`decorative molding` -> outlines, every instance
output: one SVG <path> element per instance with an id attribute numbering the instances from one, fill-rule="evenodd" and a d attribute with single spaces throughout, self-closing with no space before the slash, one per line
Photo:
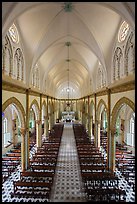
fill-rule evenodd
<path id="1" fill-rule="evenodd" d="M 14 84 L 9 82 L 3 81 L 2 82 L 2 90 L 5 90 L 19 93 L 24 93 L 25 95 L 26 91 L 26 88 L 19 85 Z"/>
<path id="2" fill-rule="evenodd" d="M 30 116 L 30 111 L 33 105 L 35 105 L 36 109 L 36 115 L 37 113 L 36 117 L 36 120 L 39 120 L 40 116 L 40 112 L 39 105 L 36 99 L 34 99 L 31 104 L 29 108 L 29 114 Z"/>
<path id="3" fill-rule="evenodd" d="M 131 90 L 135 90 L 135 81 L 130 81 L 132 82 L 123 83 L 125 84 L 114 86 L 116 87 L 111 88 L 111 94 L 116 93 L 123 92 Z"/>
<path id="4" fill-rule="evenodd" d="M 107 89 L 105 90 L 103 90 L 96 93 L 97 98 L 98 96 L 107 95 L 108 91 Z"/>
<path id="5" fill-rule="evenodd" d="M 98 104 L 97 108 L 97 112 L 96 115 L 97 113 L 96 118 L 99 122 L 100 118 L 98 117 L 100 116 L 101 108 L 102 105 L 104 105 L 106 109 L 107 117 L 107 122 L 108 120 L 108 108 L 106 104 L 103 99 L 101 99 Z"/>
<path id="6" fill-rule="evenodd" d="M 16 107 L 19 113 L 21 121 L 21 126 L 24 127 L 25 127 L 25 117 L 26 115 L 23 107 L 19 100 L 14 97 L 9 98 L 6 102 L 3 103 L 5 104 L 2 104 L 2 112 L 4 112 L 7 107 L 11 104 L 15 104 Z"/>
<path id="7" fill-rule="evenodd" d="M 14 92 L 21 93 L 25 94 L 28 89 L 29 95 L 38 96 L 40 97 L 40 94 L 42 94 L 42 97 L 47 98 L 47 97 L 51 98 L 53 97 L 44 94 L 36 90 L 32 90 L 31 88 L 27 89 L 26 85 L 19 81 L 17 81 L 15 82 L 19 84 L 17 84 L 12 83 L 13 79 L 12 80 L 9 76 L 5 76 L 9 78 L 7 79 L 11 81 L 3 80 L 2 81 L 2 90 L 5 90 Z M 122 84 L 117 85 L 113 87 L 106 88 L 105 90 L 100 91 L 96 93 L 92 93 L 91 95 L 87 96 L 84 97 L 84 98 L 78 99 L 72 99 L 72 102 L 77 100 L 81 100 L 85 98 L 86 99 L 86 98 L 90 97 L 90 101 L 92 98 L 93 97 L 95 97 L 95 94 L 96 94 L 97 98 L 99 96 L 107 95 L 108 93 L 108 91 L 109 89 L 111 94 L 122 92 L 123 92 L 131 90 L 135 90 L 135 80 L 131 80 L 133 81 L 129 81 Z M 66 100 L 64 99 L 58 99 L 56 100 L 62 101 Z"/>
<path id="8" fill-rule="evenodd" d="M 26 132 L 26 129 L 24 128 L 20 128 L 20 132 L 22 136 L 25 136 Z"/>
<path id="9" fill-rule="evenodd" d="M 37 96 L 41 97 L 40 96 L 41 93 L 37 91 L 29 89 L 29 95 Z"/>

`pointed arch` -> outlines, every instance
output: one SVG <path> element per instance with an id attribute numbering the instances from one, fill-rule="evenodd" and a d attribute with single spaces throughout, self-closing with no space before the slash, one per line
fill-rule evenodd
<path id="1" fill-rule="evenodd" d="M 29 108 L 29 115 L 30 115 L 30 110 L 31 110 L 31 108 L 33 108 L 33 104 L 35 106 L 35 111 L 34 111 L 36 115 L 36 120 L 40 120 L 40 109 L 39 109 L 39 105 L 36 99 L 33 100 L 30 106 L 30 108 Z M 35 111 L 36 111 L 36 112 Z"/>
<path id="2" fill-rule="evenodd" d="M 121 66 L 123 65 L 123 53 L 121 48 L 119 47 L 117 47 L 114 53 L 113 62 L 113 80 L 115 80 L 120 79 L 121 73 L 119 73 L 123 70 Z"/>
<path id="3" fill-rule="evenodd" d="M 106 104 L 103 99 L 101 99 L 98 104 L 97 109 L 97 119 L 99 122 L 100 118 L 99 119 L 100 114 L 102 105 L 104 105 L 105 109 L 106 109 L 107 117 L 108 119 L 108 109 Z"/>
<path id="4" fill-rule="evenodd" d="M 3 50 L 2 54 L 4 55 L 2 57 L 3 61 L 3 65 L 2 69 L 3 67 L 3 72 L 8 75 L 12 75 L 13 69 L 13 63 L 12 65 L 13 61 L 13 52 L 11 43 L 9 38 L 8 35 L 6 35 L 4 41 Z"/>
<path id="5" fill-rule="evenodd" d="M 126 104 L 135 112 L 135 106 L 134 102 L 130 100 L 130 99 L 126 97 L 122 97 L 119 101 L 118 100 L 114 107 L 112 111 L 112 115 L 111 126 L 111 130 L 114 134 L 115 130 L 115 126 L 117 117 L 120 110 L 123 105 Z"/>
<path id="6" fill-rule="evenodd" d="M 102 88 L 106 86 L 106 80 L 107 78 L 106 73 L 101 64 L 99 64 L 96 76 L 96 83 L 97 81 L 96 87 L 97 89 Z"/>
<path id="7" fill-rule="evenodd" d="M 128 38 L 125 49 L 125 69 L 124 71 L 127 76 L 130 72 L 134 72 L 135 66 L 135 45 L 133 40 L 134 34 L 135 33 L 131 32 Z M 132 60 L 131 63 L 130 60 L 131 60 Z M 130 64 L 129 66 L 129 61 L 130 63 Z"/>
<path id="8" fill-rule="evenodd" d="M 21 123 L 21 127 L 25 128 L 25 117 L 26 115 L 23 107 L 20 101 L 14 97 L 9 98 L 5 103 L 4 101 L 4 104 L 2 106 L 2 111 L 4 112 L 5 109 L 11 104 L 13 104 L 16 108 L 18 111 L 20 117 Z"/>
<path id="9" fill-rule="evenodd" d="M 95 110 L 95 104 L 93 100 L 91 100 L 90 104 L 89 113 L 91 117 L 92 115 L 94 119 L 94 115 L 93 114 Z"/>

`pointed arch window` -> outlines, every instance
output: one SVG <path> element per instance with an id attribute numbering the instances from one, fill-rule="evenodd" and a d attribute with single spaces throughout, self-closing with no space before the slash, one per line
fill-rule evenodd
<path id="1" fill-rule="evenodd" d="M 37 88 L 39 88 L 39 68 L 37 64 L 36 65 L 33 69 L 32 78 L 32 85 Z"/>
<path id="2" fill-rule="evenodd" d="M 7 118 L 4 118 L 3 121 L 3 134 L 4 138 L 3 136 L 4 140 L 4 147 L 5 147 L 10 143 L 7 141 L 11 141 L 11 133 L 8 132 L 8 122 Z"/>
<path id="3" fill-rule="evenodd" d="M 3 54 L 2 59 L 2 69 L 3 73 L 7 75 L 11 75 L 12 74 L 12 70 L 13 56 L 13 52 L 10 40 L 8 36 L 6 35 L 4 39 L 4 41 L 2 51 L 2 56 Z"/>
<path id="4" fill-rule="evenodd" d="M 19 42 L 19 38 L 18 31 L 15 25 L 16 24 L 11 24 L 13 25 L 9 28 L 8 32 L 9 32 L 10 39 L 11 38 L 14 43 L 18 43 Z"/>
<path id="5" fill-rule="evenodd" d="M 117 80 L 121 78 L 120 77 L 123 75 L 123 56 L 122 49 L 119 47 L 117 47 L 114 54 L 113 63 L 113 80 Z"/>
<path id="6" fill-rule="evenodd" d="M 130 73 L 134 73 L 135 69 L 135 43 L 134 34 L 132 31 L 127 41 L 125 51 L 125 74 L 128 75 Z"/>
<path id="7" fill-rule="evenodd" d="M 129 26 L 125 20 L 120 27 L 118 35 L 118 40 L 119 42 L 123 42 L 126 38 L 129 32 Z"/>
<path id="8" fill-rule="evenodd" d="M 130 118 L 129 125 L 130 129 L 129 127 L 130 134 L 127 136 L 129 137 L 128 140 L 128 145 L 134 146 L 135 144 L 135 139 L 134 135 L 135 131 L 135 113 L 133 113 Z"/>
<path id="9" fill-rule="evenodd" d="M 104 88 L 102 87 L 106 86 L 106 82 L 105 75 L 104 71 L 100 63 L 99 66 L 97 76 L 97 84 L 98 82 L 97 86 L 98 90 L 100 88 Z"/>
<path id="10" fill-rule="evenodd" d="M 7 118 L 4 118 L 3 123 L 3 130 L 4 134 L 7 133 L 7 129 L 8 125 L 7 127 L 8 122 Z"/>

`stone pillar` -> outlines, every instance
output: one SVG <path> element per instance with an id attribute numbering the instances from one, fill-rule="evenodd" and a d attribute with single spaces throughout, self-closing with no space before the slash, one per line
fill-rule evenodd
<path id="1" fill-rule="evenodd" d="M 25 135 L 26 131 L 25 128 L 21 128 L 20 130 L 21 136 L 21 167 L 22 171 L 25 171 L 26 170 L 25 166 L 26 168 L 26 160 L 25 156 L 26 158 L 25 144 Z"/>
<path id="2" fill-rule="evenodd" d="M 12 122 L 12 134 L 13 142 L 13 146 L 16 146 L 17 142 L 17 138 L 16 127 L 16 119 L 13 119 Z"/>
<path id="3" fill-rule="evenodd" d="M 36 123 L 36 143 L 37 147 L 41 147 L 42 141 L 42 133 L 41 128 L 42 130 L 41 120 L 37 120 Z"/>
<path id="4" fill-rule="evenodd" d="M 90 137 L 91 135 L 91 116 L 89 116 L 88 125 L 88 131 Z"/>
<path id="5" fill-rule="evenodd" d="M 107 167 L 109 171 L 110 165 L 109 167 L 110 161 L 109 163 L 110 158 L 108 157 L 110 157 L 111 145 L 111 138 L 110 140 L 111 136 L 110 127 L 110 122 L 111 108 L 111 91 L 109 88 L 107 93 L 108 97 L 108 105 L 107 120 L 108 124 L 107 129 Z"/>
<path id="6" fill-rule="evenodd" d="M 111 130 L 111 138 L 109 139 L 110 143 L 109 148 L 110 149 L 109 154 L 110 152 L 109 161 L 109 170 L 112 172 L 114 172 L 115 168 L 115 153 L 116 149 L 115 151 L 116 146 L 115 141 L 115 130 Z"/>
<path id="7" fill-rule="evenodd" d="M 91 131 L 90 129 L 91 133 L 91 138 L 93 134 L 92 125 L 93 127 L 93 116 L 91 116 L 90 125 L 91 123 Z"/>
<path id="8" fill-rule="evenodd" d="M 46 122 L 46 116 L 44 116 L 44 135 L 46 136 L 47 135 Z"/>
<path id="9" fill-rule="evenodd" d="M 29 102 L 29 91 L 31 90 L 27 89 L 26 92 L 26 161 L 27 159 L 26 164 L 26 169 L 29 169 L 30 165 L 30 159 L 29 161 L 30 151 L 29 147 L 30 145 L 29 146 L 30 142 L 29 127 L 29 119 L 30 115 Z"/>
<path id="10" fill-rule="evenodd" d="M 121 132 L 120 130 L 121 134 L 120 133 L 121 136 L 121 144 L 124 144 L 124 126 L 125 120 L 123 119 L 121 119 Z"/>
<path id="11" fill-rule="evenodd" d="M 98 121 L 97 126 L 97 136 L 98 140 L 97 138 L 98 142 L 97 140 L 97 146 L 100 147 L 100 129 L 101 123 L 102 122 Z"/>
<path id="12" fill-rule="evenodd" d="M 96 93 L 94 94 L 95 100 L 95 118 L 94 116 L 95 120 L 94 131 L 94 137 L 96 147 L 97 145 L 97 139 L 98 141 L 97 132 L 98 128 L 97 121 L 97 109 L 96 105 L 97 107 L 96 97 Z"/>

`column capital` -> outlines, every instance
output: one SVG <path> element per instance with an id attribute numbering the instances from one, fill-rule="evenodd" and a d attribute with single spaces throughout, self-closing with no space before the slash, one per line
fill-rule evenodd
<path id="1" fill-rule="evenodd" d="M 26 130 L 25 128 L 20 128 L 20 131 L 21 135 L 25 136 Z"/>
<path id="2" fill-rule="evenodd" d="M 44 116 L 44 119 L 48 119 L 48 116 Z"/>
<path id="3" fill-rule="evenodd" d="M 113 137 L 116 133 L 116 128 L 111 128 L 110 131 L 111 129 L 111 134 Z"/>
<path id="4" fill-rule="evenodd" d="M 40 125 L 41 121 L 42 120 L 36 120 L 36 124 Z"/>

